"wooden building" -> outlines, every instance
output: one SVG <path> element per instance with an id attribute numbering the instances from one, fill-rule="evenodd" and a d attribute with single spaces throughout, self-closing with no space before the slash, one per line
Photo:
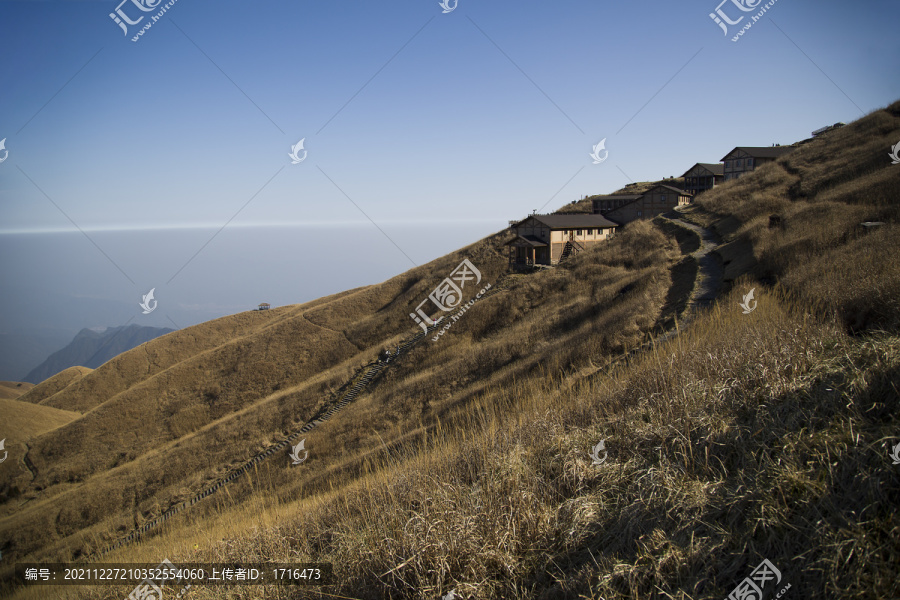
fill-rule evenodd
<path id="1" fill-rule="evenodd" d="M 704 191 L 711 189 L 724 181 L 724 165 L 721 163 L 696 163 L 683 174 L 685 190 L 695 196 Z"/>
<path id="2" fill-rule="evenodd" d="M 603 216 L 614 222 L 622 225 L 638 219 L 650 219 L 656 216 L 670 211 L 679 206 L 689 204 L 692 198 L 691 194 L 681 189 L 661 184 L 652 188 L 634 200 L 612 210 L 603 212 Z"/>
<path id="3" fill-rule="evenodd" d="M 609 195 L 597 196 L 592 199 L 592 212 L 595 214 L 603 214 L 612 210 L 639 199 L 643 194 L 619 194 L 615 195 Z"/>
<path id="4" fill-rule="evenodd" d="M 775 160 L 779 157 L 793 150 L 792 146 L 773 146 L 769 147 L 736 147 L 720 160 L 724 163 L 724 175 L 725 181 L 735 179 L 748 172 L 755 170 L 758 166 Z"/>
<path id="5" fill-rule="evenodd" d="M 601 215 L 589 214 L 563 214 L 561 215 L 531 215 L 525 219 L 516 223 L 512 228 L 516 236 L 506 244 L 509 248 L 509 261 L 511 266 L 556 265 L 569 256 L 586 249 L 611 237 L 617 225 Z"/>

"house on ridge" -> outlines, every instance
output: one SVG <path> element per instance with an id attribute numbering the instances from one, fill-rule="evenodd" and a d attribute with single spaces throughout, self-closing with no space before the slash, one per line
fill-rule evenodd
<path id="1" fill-rule="evenodd" d="M 695 196 L 704 191 L 711 189 L 724 181 L 724 165 L 721 163 L 696 163 L 683 174 L 685 190 Z"/>
<path id="2" fill-rule="evenodd" d="M 642 194 L 616 194 L 612 195 L 607 195 L 597 196 L 592 199 L 592 212 L 595 214 L 603 214 L 617 208 L 641 198 Z"/>
<path id="3" fill-rule="evenodd" d="M 769 147 L 736 147 L 720 160 L 724 163 L 724 177 L 726 181 L 737 178 L 746 173 L 754 170 L 760 165 L 774 161 L 781 156 L 793 150 L 793 146 L 773 146 Z"/>
<path id="4" fill-rule="evenodd" d="M 555 265 L 569 256 L 610 238 L 618 224 L 596 214 L 564 214 L 542 215 L 533 214 L 510 227 L 517 236 L 506 244 L 509 248 L 509 263 L 511 267 L 520 267 L 538 265 Z"/>
<path id="5" fill-rule="evenodd" d="M 612 210 L 600 211 L 605 218 L 622 225 L 638 219 L 650 219 L 656 216 L 670 211 L 679 206 L 690 204 L 692 195 L 684 190 L 660 183 L 632 200 L 624 203 Z M 594 210 L 596 214 L 599 208 L 603 206 L 604 197 L 594 198 Z"/>

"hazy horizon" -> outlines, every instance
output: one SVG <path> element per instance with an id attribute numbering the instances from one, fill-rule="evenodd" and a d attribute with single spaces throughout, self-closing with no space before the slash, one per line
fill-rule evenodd
<path id="1" fill-rule="evenodd" d="M 445 11 L 437 1 L 329 4 L 272 2 L 252 6 L 228 0 L 212 5 L 179 0 L 161 14 L 163 2 L 86 1 L 0 2 L 0 33 L 7 49 L 0 67 L 0 270 L 0 332 L 118 326 L 130 322 L 180 328 L 267 302 L 277 307 L 381 281 L 476 241 L 535 210 L 545 213 L 586 195 L 611 192 L 629 183 L 679 176 L 696 162 L 716 162 L 734 147 L 801 141 L 821 126 L 854 120 L 900 97 L 900 42 L 893 31 L 900 5 L 883 0 L 858 7 L 846 3 L 775 2 L 754 22 L 752 9 L 708 0 L 635 6 L 589 2 L 486 4 L 461 0 Z M 159 309 L 144 316 L 137 303 L 153 287 Z M 743 22 L 724 29 L 709 16 L 717 10 Z M 597 164 L 589 154 L 603 139 L 608 156 Z M 137 24 L 116 23 L 116 12 Z M 745 22 L 753 26 L 732 41 Z"/>
<path id="2" fill-rule="evenodd" d="M 133 231 L 92 231 L 93 243 L 86 243 L 82 232 L 26 233 L 0 236 L 0 254 L 16 259 L 0 263 L 0 274 L 4 281 L 27 281 L 29 273 L 40 272 L 46 276 L 39 286 L 25 286 L 61 296 L 115 300 L 128 309 L 117 320 L 140 315 L 130 322 L 161 327 L 173 327 L 172 322 L 161 322 L 166 312 L 178 314 L 189 321 L 175 324 L 180 328 L 211 318 L 251 309 L 263 301 L 275 306 L 301 303 L 352 288 L 378 283 L 461 248 L 503 228 L 486 223 L 442 228 L 403 224 L 385 224 L 381 226 L 401 250 L 369 223 L 340 223 L 339 228 L 352 236 L 357 253 L 346 254 L 316 251 L 315 247 L 328 248 L 334 234 L 330 228 L 322 232 L 321 226 L 229 227 L 214 237 L 213 228 L 197 228 Z M 5 286 L 0 293 L 0 303 L 8 307 L 23 295 L 20 286 Z M 144 315 L 137 304 L 152 287 L 160 310 Z M 7 312 L 0 315 L 0 333 L 21 328 L 21 318 Z M 84 323 L 77 327 L 119 326 L 124 322 Z M 193 311 L 203 314 L 197 320 L 184 317 Z M 130 277 L 134 283 L 122 287 L 121 280 Z M 282 277 L 272 277 L 268 273 L 281 270 Z"/>

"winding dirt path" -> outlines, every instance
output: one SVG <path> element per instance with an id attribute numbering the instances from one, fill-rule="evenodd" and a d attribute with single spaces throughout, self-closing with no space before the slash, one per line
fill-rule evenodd
<path id="1" fill-rule="evenodd" d="M 720 246 L 720 241 L 714 232 L 683 219 L 676 211 L 659 216 L 675 225 L 693 231 L 700 239 L 700 247 L 690 255 L 697 260 L 699 268 L 694 285 L 682 317 L 685 322 L 691 320 L 699 309 L 709 306 L 716 299 L 722 286 L 724 270 L 720 257 L 713 252 Z"/>

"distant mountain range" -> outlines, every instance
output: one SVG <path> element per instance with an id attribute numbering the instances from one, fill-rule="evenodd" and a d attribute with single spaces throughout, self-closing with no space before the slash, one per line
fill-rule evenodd
<path id="1" fill-rule="evenodd" d="M 0 333 L 0 380 L 22 382 L 24 374 L 46 359 L 55 351 L 67 344 L 77 330 L 63 331 L 56 329 L 45 328 L 34 329 L 30 332 L 20 331 L 9 333 Z"/>
<path id="2" fill-rule="evenodd" d="M 93 329 L 82 329 L 68 345 L 51 355 L 37 367 L 33 369 L 24 377 L 24 381 L 37 384 L 63 370 L 73 366 L 82 366 L 94 369 L 112 358 L 141 344 L 173 331 L 173 329 L 133 325 L 108 328 L 101 331 Z"/>

